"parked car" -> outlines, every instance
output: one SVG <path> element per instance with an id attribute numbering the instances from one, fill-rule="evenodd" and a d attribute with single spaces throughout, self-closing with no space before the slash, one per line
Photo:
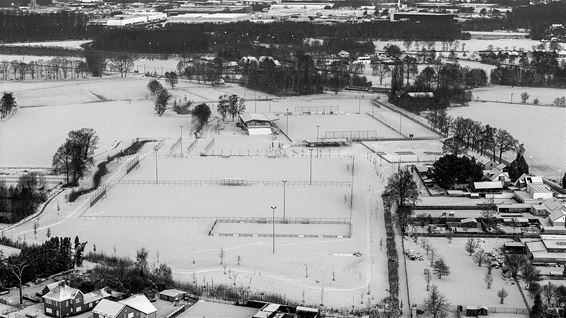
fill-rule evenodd
<path id="1" fill-rule="evenodd" d="M 37 317 L 37 313 L 35 312 L 29 312 L 31 313 L 26 313 L 25 316 L 29 318 L 35 318 Z"/>

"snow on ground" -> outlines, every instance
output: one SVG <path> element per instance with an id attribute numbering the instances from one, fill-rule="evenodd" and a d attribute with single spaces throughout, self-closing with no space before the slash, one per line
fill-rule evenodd
<path id="1" fill-rule="evenodd" d="M 134 103 L 124 102 L 104 102 L 74 105 L 31 108 L 22 108 L 9 120 L 3 123 L 2 148 L 6 150 L 2 157 L 4 166 L 51 166 L 51 160 L 58 147 L 63 143 L 69 131 L 86 127 L 95 129 L 99 138 L 99 151 L 110 148 L 117 139 L 128 143 L 134 138 L 140 136 L 177 136 L 180 125 L 189 125 L 187 118 L 175 117 L 160 118 L 154 115 L 152 102 L 147 101 Z"/>
<path id="2" fill-rule="evenodd" d="M 62 58 L 59 56 L 46 56 L 24 55 L 14 55 L 0 54 L 0 62 L 8 61 L 6 62 L 16 61 L 21 62 L 28 63 L 32 61 L 36 62 L 39 61 L 47 62 L 48 61 L 57 58 Z M 76 57 L 65 57 L 66 59 L 71 60 L 84 61 L 85 59 L 84 58 Z"/>
<path id="3" fill-rule="evenodd" d="M 465 51 L 474 51 L 487 50 L 489 45 L 493 45 L 494 49 L 503 49 L 507 48 L 511 50 L 512 48 L 528 50 L 531 49 L 533 45 L 538 45 L 542 42 L 529 39 L 473 39 L 469 40 L 459 40 L 459 50 L 463 49 L 461 44 L 465 44 Z M 382 51 L 386 45 L 393 44 L 399 46 L 402 50 L 406 49 L 402 41 L 398 40 L 396 41 L 380 40 L 374 42 L 377 51 Z M 436 42 L 434 47 L 436 51 L 442 50 L 442 42 Z M 421 50 L 424 44 L 427 49 L 429 49 L 425 41 L 419 41 L 419 50 Z M 411 50 L 415 50 L 415 42 L 412 43 Z"/>
<path id="4" fill-rule="evenodd" d="M 461 305 L 466 306 L 470 305 L 481 306 L 526 308 L 518 288 L 511 279 L 506 279 L 502 277 L 501 269 L 492 269 L 493 282 L 490 290 L 484 281 L 487 270 L 486 266 L 479 267 L 466 252 L 464 248 L 466 238 L 453 238 L 451 245 L 446 238 L 426 238 L 445 260 L 451 271 L 450 276 L 439 279 L 435 276 L 430 283 L 437 285 L 441 293 L 450 301 L 452 306 Z M 425 257 L 424 261 L 412 261 L 407 258 L 407 267 L 409 278 L 409 283 L 412 302 L 422 304 L 428 294 L 424 277 L 424 269 L 430 268 L 430 257 L 426 256 L 425 250 L 418 244 L 409 239 L 405 241 L 405 248 L 419 252 Z M 506 240 L 500 239 L 484 239 L 480 246 L 488 252 L 501 247 Z M 503 287 L 510 295 L 505 299 L 504 304 L 500 304 L 496 292 Z"/>
<path id="5" fill-rule="evenodd" d="M 275 231 L 276 236 L 279 235 L 336 235 L 349 235 L 349 228 L 347 224 L 276 224 Z M 273 224 L 263 223 L 217 223 L 211 233 L 213 235 L 217 233 L 220 234 L 233 234 L 272 235 L 273 231 Z"/>
<path id="6" fill-rule="evenodd" d="M 213 218 L 218 217 L 272 217 L 270 206 L 277 206 L 276 217 L 283 217 L 283 186 L 227 186 L 213 185 L 191 186 L 167 186 L 146 184 L 148 185 L 123 185 L 115 186 L 109 195 L 110 199 L 101 201 L 83 215 L 89 217 L 103 216 L 154 217 L 158 223 L 160 217 L 172 216 Z M 349 218 L 349 198 L 350 190 L 348 186 L 296 186 L 286 185 L 286 216 L 296 218 L 308 217 L 319 218 Z M 215 200 L 216 195 L 223 200 Z M 211 193 L 215 193 L 215 197 L 210 197 Z"/>
<path id="7" fill-rule="evenodd" d="M 524 145 L 526 149 L 525 158 L 535 173 L 541 174 L 547 177 L 556 178 L 562 175 L 566 169 L 566 124 L 566 108 L 559 108 L 518 104 L 472 102 L 469 107 L 449 108 L 449 114 L 454 117 L 459 116 L 480 121 L 485 124 L 489 124 L 495 127 L 507 130 Z M 556 95 L 560 90 L 551 90 L 548 94 Z M 510 160 L 514 160 L 514 155 L 508 154 L 506 158 Z"/>
<path id="8" fill-rule="evenodd" d="M 391 162 L 434 162 L 438 157 L 442 156 L 442 144 L 437 140 L 426 140 L 422 141 L 416 140 L 410 140 L 406 141 L 382 141 L 366 142 L 364 143 L 375 151 L 379 153 L 382 157 Z"/>
<path id="9" fill-rule="evenodd" d="M 291 181 L 309 181 L 310 161 L 307 151 L 304 157 L 278 159 L 274 158 L 244 157 L 232 157 L 228 158 L 214 157 L 168 158 L 159 157 L 157 161 L 158 165 L 159 180 L 219 180 L 225 178 L 242 178 L 248 181 L 279 181 L 285 179 Z M 326 158 L 323 150 L 320 157 L 316 158 L 316 152 L 313 152 L 312 165 L 312 180 L 337 181 L 351 181 L 351 173 L 348 168 L 352 163 L 352 158 Z M 131 172 L 124 180 L 146 180 L 153 181 L 155 176 L 154 158 L 148 158 L 142 162 L 142 167 Z M 358 158 L 356 163 L 361 163 L 362 159 Z"/>
<path id="10" fill-rule="evenodd" d="M 474 100 L 477 99 L 482 100 L 520 104 L 521 102 L 521 94 L 526 91 L 529 95 L 527 103 L 532 104 L 535 98 L 538 98 L 540 105 L 552 105 L 555 99 L 566 96 L 566 91 L 562 89 L 538 87 L 529 87 L 492 85 L 494 86 L 479 88 L 472 90 Z"/>
<path id="11" fill-rule="evenodd" d="M 367 130 L 371 131 L 369 136 L 378 136 L 382 138 L 397 138 L 402 137 L 397 132 L 387 127 L 378 121 L 365 114 L 349 114 L 345 115 L 293 115 L 286 118 L 283 116 L 279 121 L 278 125 L 284 132 L 287 128 L 287 119 L 288 121 L 288 136 L 295 141 L 307 140 L 317 140 L 317 125 L 319 126 L 318 133 L 319 138 L 346 138 L 350 135 L 338 136 L 334 137 L 333 132 L 346 131 L 356 131 Z"/>
<path id="12" fill-rule="evenodd" d="M 26 42 L 8 43 L 2 44 L 8 46 L 20 46 L 41 47 L 50 47 L 67 48 L 82 49 L 81 45 L 87 43 L 91 42 L 91 40 L 68 40 L 64 41 L 56 41 L 34 42 Z"/>

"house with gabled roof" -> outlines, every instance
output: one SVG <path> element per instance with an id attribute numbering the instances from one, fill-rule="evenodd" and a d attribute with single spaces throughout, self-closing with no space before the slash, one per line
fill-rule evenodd
<path id="1" fill-rule="evenodd" d="M 566 208 L 562 208 L 553 212 L 549 215 L 549 221 L 552 226 L 559 227 L 566 227 Z"/>
<path id="2" fill-rule="evenodd" d="M 139 294 L 126 299 L 115 302 L 114 301 L 106 300 L 101 301 L 93 310 L 93 318 L 156 318 L 156 314 L 157 310 L 153 304 L 148 300 L 146 296 Z"/>
<path id="3" fill-rule="evenodd" d="M 51 286 L 51 290 L 42 296 L 44 304 L 44 313 L 49 316 L 58 317 L 73 316 L 92 309 L 95 306 L 103 299 L 108 297 L 111 295 L 103 289 L 84 294 L 78 289 L 69 286 L 63 281 L 59 281 L 55 287 Z"/>

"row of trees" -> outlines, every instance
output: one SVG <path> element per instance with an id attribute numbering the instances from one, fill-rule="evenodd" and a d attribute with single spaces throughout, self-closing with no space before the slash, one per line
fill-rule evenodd
<path id="1" fill-rule="evenodd" d="M 65 174 L 67 183 L 76 184 L 92 167 L 94 163 L 94 152 L 97 147 L 99 138 L 93 128 L 82 128 L 82 129 L 70 131 L 65 141 L 57 150 L 53 157 L 52 163 L 55 173 Z"/>
<path id="2" fill-rule="evenodd" d="M 39 205 L 47 199 L 47 192 L 45 188 L 45 180 L 38 174 L 34 172 L 30 172 L 21 176 L 16 185 L 7 186 L 4 180 L 0 180 L 0 212 L 6 213 L 4 217 L 0 217 L 1 222 L 11 223 L 15 223 L 24 218 L 34 213 Z"/>
<path id="3" fill-rule="evenodd" d="M 89 18 L 86 14 L 68 11 L 64 11 L 47 13 L 29 13 L 20 11 L 2 10 L 0 13 L 0 40 L 7 42 L 26 41 L 55 40 L 81 39 L 88 38 L 86 26 L 88 22 Z"/>
<path id="4" fill-rule="evenodd" d="M 532 56 L 530 60 L 526 57 L 520 58 L 518 65 L 501 65 L 491 71 L 490 77 L 492 84 L 509 85 L 547 87 L 566 87 L 566 62 L 559 59 L 556 52 L 536 51 L 531 52 Z"/>
<path id="5" fill-rule="evenodd" d="M 20 248 L 22 252 L 17 256 L 12 256 L 5 258 L 0 252 L 0 285 L 8 287 L 18 287 L 20 292 L 20 303 L 22 303 L 22 285 L 36 278 L 45 278 L 51 275 L 71 269 L 77 266 L 82 266 L 86 242 L 81 242 L 77 236 L 74 240 L 74 244 L 70 237 L 52 237 L 40 245 L 15 244 L 3 236 L 1 243 Z"/>
<path id="6" fill-rule="evenodd" d="M 0 74 L 3 80 L 48 79 L 84 78 L 87 74 L 88 70 L 87 65 L 84 61 L 62 57 L 57 57 L 52 59 L 43 61 L 44 60 L 32 61 L 27 63 L 17 60 L 0 62 Z"/>
<path id="7" fill-rule="evenodd" d="M 498 159 L 501 164 L 503 154 L 509 151 L 524 151 L 522 144 L 516 139 L 506 130 L 493 127 L 488 124 L 484 126 L 481 122 L 466 118 L 461 117 L 453 118 L 447 115 L 444 109 L 428 112 L 426 118 L 432 126 L 450 137 L 443 141 L 443 151 L 449 153 L 456 155 L 464 154 L 469 150 L 475 151 L 481 155 L 491 155 L 494 162 Z"/>

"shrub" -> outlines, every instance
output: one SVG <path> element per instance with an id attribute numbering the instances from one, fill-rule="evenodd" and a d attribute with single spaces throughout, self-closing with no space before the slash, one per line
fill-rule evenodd
<path id="1" fill-rule="evenodd" d="M 533 101 L 533 102 L 535 105 L 539 105 L 539 101 L 540 102 L 538 98 L 535 98 Z"/>
<path id="2" fill-rule="evenodd" d="M 97 168 L 98 168 L 96 172 L 94 173 L 93 178 L 93 188 L 96 189 L 100 184 L 102 177 L 108 173 L 108 170 L 106 166 L 108 163 L 109 162 L 105 161 L 98 164 Z"/>

